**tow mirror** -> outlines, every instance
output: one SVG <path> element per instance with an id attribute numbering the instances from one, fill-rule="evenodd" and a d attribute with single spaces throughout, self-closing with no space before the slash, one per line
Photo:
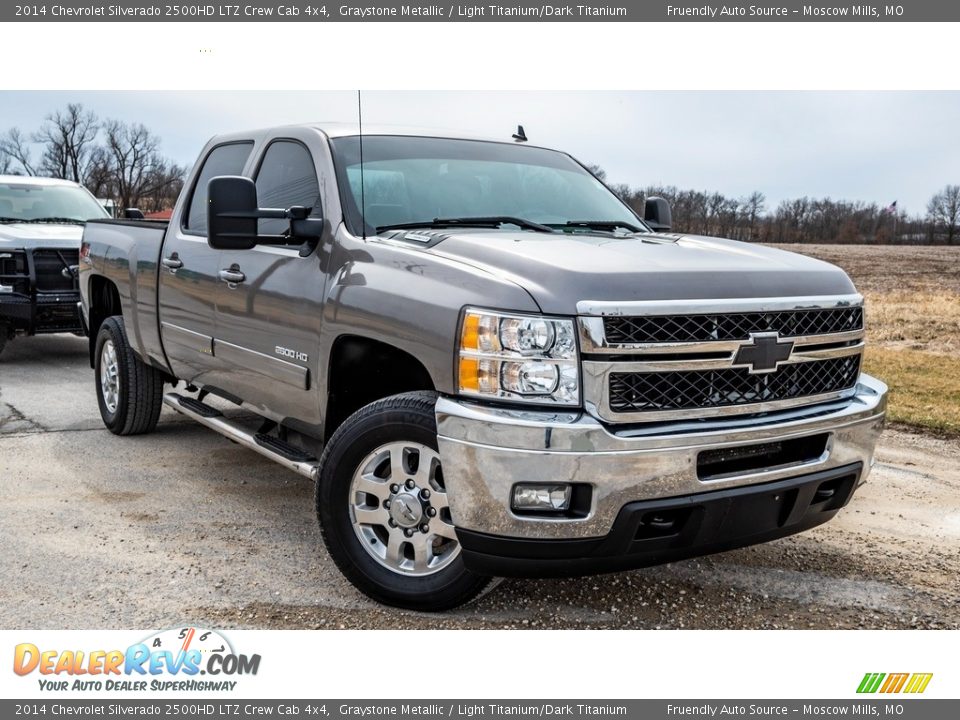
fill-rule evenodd
<path id="1" fill-rule="evenodd" d="M 143 220 L 145 217 L 143 212 L 137 208 L 133 207 L 131 208 L 125 208 L 123 215 L 124 219 L 135 220 Z"/>
<path id="2" fill-rule="evenodd" d="M 254 181 L 249 178 L 236 176 L 221 176 L 212 178 L 208 184 L 208 201 L 207 216 L 208 243 L 213 249 L 228 250 L 246 250 L 256 246 L 259 214 L 257 204 L 257 193 Z"/>
<path id="3" fill-rule="evenodd" d="M 648 197 L 645 202 L 644 215 L 644 220 L 654 231 L 670 231 L 672 224 L 672 219 L 670 205 L 666 199 L 658 197 Z"/>
<path id="4" fill-rule="evenodd" d="M 248 250 L 259 244 L 281 245 L 302 244 L 301 255 L 305 255 L 315 249 L 323 232 L 324 222 L 319 210 L 296 206 L 286 209 L 272 209 L 258 208 L 256 184 L 250 178 L 239 176 L 222 176 L 212 178 L 208 184 L 208 243 L 213 249 L 232 250 Z M 289 235 L 258 235 L 258 223 L 259 219 L 287 219 L 291 222 Z"/>

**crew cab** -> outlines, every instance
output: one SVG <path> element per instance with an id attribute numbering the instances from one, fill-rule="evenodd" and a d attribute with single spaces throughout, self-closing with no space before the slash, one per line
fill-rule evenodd
<path id="1" fill-rule="evenodd" d="M 75 183 L 60 179 L 0 175 L 0 353 L 8 341 L 19 335 L 69 332 L 82 334 L 76 278 L 82 227 L 87 219 L 107 219 L 108 213 L 86 189 Z"/>
<path id="2" fill-rule="evenodd" d="M 122 436 L 153 431 L 164 405 L 316 482 L 315 508 L 329 555 L 356 587 L 381 602 L 427 611 L 451 608 L 481 594 L 496 577 L 575 575 L 629 569 L 776 539 L 826 522 L 845 506 L 867 477 L 885 412 L 887 386 L 862 372 L 864 301 L 841 269 L 807 257 L 729 240 L 670 233 L 669 205 L 651 197 L 641 218 L 570 155 L 524 142 L 503 142 L 425 131 L 308 124 L 217 136 L 204 147 L 168 224 L 118 220 L 89 221 L 84 231 L 79 282 L 100 411 L 107 429 Z"/>

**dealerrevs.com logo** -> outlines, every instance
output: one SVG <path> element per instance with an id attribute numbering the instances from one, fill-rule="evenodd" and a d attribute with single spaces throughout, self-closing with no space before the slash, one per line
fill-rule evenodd
<path id="1" fill-rule="evenodd" d="M 864 675 L 856 691 L 859 694 L 885 693 L 883 694 L 897 693 L 918 694 L 924 692 L 933 677 L 932 673 L 868 673 Z"/>
<path id="2" fill-rule="evenodd" d="M 16 674 L 24 677 L 36 674 L 40 689 L 47 691 L 114 691 L 121 692 L 160 691 L 233 691 L 237 685 L 236 677 L 257 675 L 261 660 L 260 654 L 239 654 L 220 632 L 193 627 L 183 627 L 162 631 L 130 645 L 125 650 L 115 649 L 109 650 L 47 649 L 28 642 L 15 645 L 13 670 Z"/>

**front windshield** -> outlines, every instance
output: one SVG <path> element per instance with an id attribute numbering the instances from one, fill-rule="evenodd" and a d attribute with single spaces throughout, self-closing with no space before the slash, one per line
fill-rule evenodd
<path id="1" fill-rule="evenodd" d="M 0 222 L 10 223 L 15 222 L 74 221 L 80 222 L 88 220 L 109 217 L 107 212 L 88 191 L 78 186 L 64 185 L 32 184 L 28 181 L 12 183 L 0 183 Z"/>
<path id="2" fill-rule="evenodd" d="M 375 234 L 378 228 L 417 223 L 429 224 L 436 219 L 509 217 L 573 232 L 578 230 L 566 223 L 590 221 L 646 229 L 641 220 L 599 181 L 566 154 L 541 148 L 480 141 L 401 136 L 364 136 L 363 141 L 363 198 L 367 234 Z M 360 142 L 357 136 L 332 139 L 332 144 L 348 227 L 356 236 L 361 234 Z"/>

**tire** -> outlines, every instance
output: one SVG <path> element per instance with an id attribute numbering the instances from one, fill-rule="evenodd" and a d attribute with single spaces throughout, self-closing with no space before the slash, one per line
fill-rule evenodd
<path id="1" fill-rule="evenodd" d="M 108 430 L 117 435 L 132 435 L 148 433 L 156 427 L 162 406 L 163 375 L 157 370 L 145 364 L 138 358 L 129 345 L 122 317 L 114 316 L 106 319 L 98 331 L 95 354 L 95 380 L 98 403 L 102 419 Z"/>
<path id="2" fill-rule="evenodd" d="M 316 488 L 316 509 L 325 546 L 339 569 L 352 584 L 369 597 L 384 604 L 420 611 L 441 611 L 457 607 L 477 597 L 493 584 L 493 579 L 466 570 L 449 513 L 439 460 L 434 409 L 436 393 L 412 392 L 379 400 L 357 411 L 338 428 L 324 450 Z"/>

